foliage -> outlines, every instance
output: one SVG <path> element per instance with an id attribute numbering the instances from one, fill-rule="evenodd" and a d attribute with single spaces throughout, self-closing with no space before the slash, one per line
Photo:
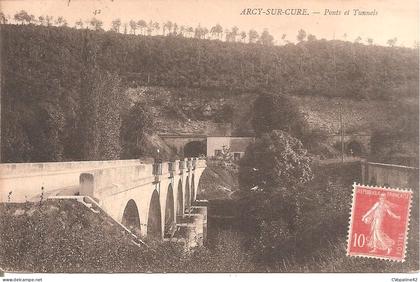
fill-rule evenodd
<path id="1" fill-rule="evenodd" d="M 207 200 L 220 199 L 224 199 L 229 198 L 233 191 L 236 191 L 238 188 L 237 170 L 232 167 L 222 167 L 219 161 L 207 160 L 207 166 L 200 178 L 200 181 L 197 189 L 197 199 Z"/>
<path id="2" fill-rule="evenodd" d="M 419 130 L 418 105 L 405 105 L 403 110 L 395 110 L 389 114 L 393 116 L 399 116 L 395 120 L 395 125 L 386 127 L 382 129 L 376 129 L 372 132 L 372 136 L 370 142 L 370 155 L 369 157 L 371 161 L 397 164 L 417 167 L 419 158 Z"/>
<path id="3" fill-rule="evenodd" d="M 274 94 L 269 92 L 264 92 L 258 96 L 254 103 L 252 122 L 255 133 L 259 136 L 263 134 L 269 133 L 273 130 L 280 130 L 285 131 L 296 137 L 301 138 L 306 125 L 296 104 L 291 101 L 287 96 Z"/>
<path id="4" fill-rule="evenodd" d="M 221 109 L 217 112 L 214 118 L 215 122 L 220 123 L 231 123 L 233 119 L 234 113 L 234 109 L 232 105 L 228 104 L 224 104 Z"/>
<path id="5" fill-rule="evenodd" d="M 137 158 L 141 156 L 145 156 L 145 153 L 143 149 L 146 140 L 145 139 L 147 133 L 150 133 L 153 126 L 153 121 L 149 112 L 144 104 L 138 102 L 123 116 L 123 120 L 121 130 L 121 137 L 123 149 L 123 158 Z"/>
<path id="6" fill-rule="evenodd" d="M 277 190 L 289 193 L 298 186 L 308 181 L 312 178 L 312 174 L 310 166 L 311 160 L 308 155 L 301 142 L 286 132 L 278 130 L 275 130 L 268 134 L 265 134 L 253 144 L 248 147 L 245 154 L 240 163 L 240 171 L 239 178 L 241 189 L 247 190 L 254 186 L 258 186 L 262 189 L 267 190 Z"/>
<path id="7" fill-rule="evenodd" d="M 0 209 L 2 216 L 0 220 L 0 268 L 9 271 L 19 271 L 42 273 L 73 273 L 100 272 L 104 273 L 139 272 L 246 272 L 254 270 L 249 257 L 242 248 L 240 235 L 231 232 L 222 232 L 216 237 L 217 247 L 213 249 L 200 247 L 188 252 L 180 244 L 147 240 L 148 247 L 143 245 L 137 246 L 132 243 L 132 238 L 128 235 L 105 214 L 101 213 L 97 214 L 90 211 L 85 207 L 73 200 L 63 200 L 59 201 L 47 200 L 42 206 L 37 203 L 11 204 L 1 204 Z"/>
<path id="8" fill-rule="evenodd" d="M 281 248 L 283 252 L 294 246 L 293 241 L 287 240 L 296 235 L 296 230 L 301 223 L 303 216 L 301 210 L 306 189 L 303 185 L 312 179 L 313 175 L 310 165 L 311 161 L 301 142 L 284 131 L 275 130 L 268 134 L 265 134 L 253 144 L 250 145 L 240 163 L 239 178 L 240 187 L 248 196 L 247 209 L 243 213 L 248 220 L 254 222 L 248 226 L 254 226 L 254 230 L 250 231 L 255 234 L 250 243 L 256 251 L 256 260 L 261 263 L 267 263 L 275 261 Z"/>
<path id="9" fill-rule="evenodd" d="M 222 149 L 219 154 L 214 157 L 218 162 L 219 166 L 223 167 L 224 168 L 234 168 L 235 166 L 235 164 L 233 162 L 233 155 L 230 150 L 231 149 L 227 146 L 223 145 L 222 148 Z"/>

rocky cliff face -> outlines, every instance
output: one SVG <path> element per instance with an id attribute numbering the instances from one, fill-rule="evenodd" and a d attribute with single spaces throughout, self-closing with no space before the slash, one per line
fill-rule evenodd
<path id="1" fill-rule="evenodd" d="M 252 135 L 253 131 L 251 126 L 252 106 L 257 94 L 253 93 L 239 93 L 234 95 L 227 95 L 222 91 L 215 91 L 186 88 L 182 89 L 158 87 L 140 87 L 128 89 L 128 93 L 131 101 L 142 101 L 149 107 L 155 120 L 157 134 L 173 134 L 222 135 Z M 369 134 L 375 130 L 383 130 L 398 126 L 401 116 L 405 115 L 409 119 L 418 119 L 418 111 L 414 111 L 418 106 L 418 100 L 390 100 L 386 101 L 378 100 L 356 100 L 336 98 L 329 98 L 321 96 L 310 97 L 306 96 L 289 96 L 297 104 L 309 123 L 310 127 L 321 130 L 328 134 L 338 134 L 340 125 L 339 121 L 340 103 L 342 109 L 343 123 L 347 134 Z M 407 109 L 412 109 L 411 113 L 407 113 Z"/>

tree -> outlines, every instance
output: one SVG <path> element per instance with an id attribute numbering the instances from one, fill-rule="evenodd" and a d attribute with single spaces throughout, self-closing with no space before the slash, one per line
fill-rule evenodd
<path id="1" fill-rule="evenodd" d="M 240 34 L 242 42 L 246 43 L 245 42 L 247 36 L 247 33 L 244 31 L 243 30 Z"/>
<path id="2" fill-rule="evenodd" d="M 193 27 L 190 26 L 186 28 L 186 32 L 188 33 L 189 37 L 192 37 L 192 35 L 194 31 Z"/>
<path id="3" fill-rule="evenodd" d="M 129 23 L 130 29 L 131 34 L 135 34 L 134 35 L 136 34 L 137 25 L 136 21 L 132 20 L 131 19 Z"/>
<path id="4" fill-rule="evenodd" d="M 0 11 L 0 24 L 7 24 L 7 19 L 4 13 Z"/>
<path id="5" fill-rule="evenodd" d="M 168 31 L 168 35 L 172 32 L 173 24 L 171 21 L 167 21 L 167 22 L 163 24 L 163 35 L 166 35 L 166 30 Z"/>
<path id="6" fill-rule="evenodd" d="M 178 34 L 178 30 L 179 28 L 177 24 L 175 22 L 173 25 L 173 34 L 176 35 Z"/>
<path id="7" fill-rule="evenodd" d="M 253 108 L 252 123 L 254 130 L 258 136 L 271 132 L 273 130 L 283 130 L 301 139 L 305 131 L 306 124 L 298 108 L 287 96 L 265 92 L 260 94 L 254 102 Z"/>
<path id="8" fill-rule="evenodd" d="M 258 31 L 256 31 L 252 29 L 251 29 L 248 34 L 248 37 L 249 43 L 255 43 L 257 40 L 259 36 L 257 32 Z"/>
<path id="9" fill-rule="evenodd" d="M 99 45 L 91 38 L 92 34 L 86 30 L 84 33 L 84 40 L 82 44 L 82 54 L 81 58 L 83 66 L 80 74 L 81 78 L 80 93 L 78 112 L 78 129 L 80 132 L 78 140 L 80 149 L 80 159 L 85 160 L 119 159 L 121 152 L 120 138 L 121 118 L 121 112 L 126 103 L 126 97 L 124 89 L 121 86 L 121 80 L 118 75 L 110 72 L 101 70 L 98 65 L 97 58 L 99 51 Z"/>
<path id="10" fill-rule="evenodd" d="M 55 24 L 58 26 L 67 26 L 67 23 L 65 19 L 61 16 L 59 17 L 55 20 Z"/>
<path id="11" fill-rule="evenodd" d="M 207 35 L 209 34 L 209 31 L 207 27 L 203 27 L 201 32 L 204 39 L 207 39 Z"/>
<path id="12" fill-rule="evenodd" d="M 21 10 L 21 11 L 17 13 L 14 15 L 14 19 L 18 22 L 19 22 L 23 25 L 26 21 L 26 23 L 30 23 L 31 21 L 31 17 L 25 10 Z"/>
<path id="13" fill-rule="evenodd" d="M 38 20 L 41 25 L 44 25 L 45 23 L 45 17 L 41 16 L 40 17 L 39 15 Z"/>
<path id="14" fill-rule="evenodd" d="M 75 24 L 76 28 L 78 28 L 82 29 L 84 26 L 84 24 L 82 20 L 80 18 Z"/>
<path id="15" fill-rule="evenodd" d="M 223 145 L 222 148 L 221 153 L 214 157 L 219 161 L 219 165 L 223 167 L 223 168 L 232 167 L 234 166 L 233 161 L 233 155 L 231 152 L 230 148 L 227 146 Z"/>
<path id="16" fill-rule="evenodd" d="M 114 19 L 111 24 L 112 24 L 112 26 L 111 30 L 118 33 L 120 32 L 121 22 L 122 21 L 118 18 L 119 19 Z"/>
<path id="17" fill-rule="evenodd" d="M 273 41 L 274 39 L 272 35 L 270 34 L 269 33 L 267 29 L 265 29 L 262 33 L 260 37 L 259 42 L 260 43 L 263 45 L 273 45 Z"/>
<path id="18" fill-rule="evenodd" d="M 301 142 L 286 132 L 279 130 L 275 130 L 264 135 L 248 146 L 244 157 L 240 160 L 239 173 L 239 186 L 244 196 L 245 201 L 241 215 L 247 223 L 247 233 L 254 236 L 250 246 L 254 248 L 257 258 L 266 261 L 276 261 L 274 255 L 278 254 L 281 249 L 284 253 L 290 246 L 290 238 L 294 236 L 302 218 L 301 211 L 302 204 L 305 194 L 305 184 L 313 178 L 311 167 L 311 160 Z"/>
<path id="19" fill-rule="evenodd" d="M 223 31 L 223 29 L 221 25 L 219 24 L 217 24 L 211 28 L 210 31 L 211 35 L 215 38 L 221 39 Z"/>
<path id="20" fill-rule="evenodd" d="M 186 31 L 186 27 L 183 25 L 181 25 L 180 28 L 180 35 L 183 36 L 184 36 L 184 32 Z"/>
<path id="21" fill-rule="evenodd" d="M 160 34 L 159 33 L 160 28 L 160 24 L 158 22 L 154 22 L 153 24 L 153 28 L 156 32 L 156 35 Z"/>
<path id="22" fill-rule="evenodd" d="M 232 41 L 232 35 L 230 30 L 226 28 L 224 32 L 225 34 L 225 41 L 228 42 Z"/>
<path id="23" fill-rule="evenodd" d="M 387 43 L 390 47 L 394 47 L 397 41 L 397 37 L 395 37 L 393 38 L 388 40 Z"/>
<path id="24" fill-rule="evenodd" d="M 367 42 L 369 45 L 373 45 L 373 39 L 372 38 L 368 38 L 367 41 Z"/>
<path id="25" fill-rule="evenodd" d="M 90 26 L 96 31 L 98 31 L 102 30 L 103 22 L 100 20 L 94 17 L 89 21 Z"/>
<path id="26" fill-rule="evenodd" d="M 230 34 L 231 36 L 232 41 L 235 42 L 236 42 L 236 38 L 238 34 L 239 28 L 235 26 L 231 28 L 233 29 L 232 30 Z"/>
<path id="27" fill-rule="evenodd" d="M 151 21 L 150 21 L 147 26 L 147 35 L 150 36 L 151 36 L 154 28 L 154 23 Z"/>
<path id="28" fill-rule="evenodd" d="M 298 42 L 301 42 L 305 40 L 306 36 L 306 32 L 302 29 L 301 28 L 298 32 L 297 38 Z"/>
<path id="29" fill-rule="evenodd" d="M 51 22 L 53 21 L 53 17 L 52 16 L 48 16 L 48 14 L 45 18 L 45 23 L 46 21 L 47 26 L 51 26 Z"/>
<path id="30" fill-rule="evenodd" d="M 355 43 L 361 43 L 359 42 L 363 39 L 359 36 L 355 39 Z"/>
<path id="31" fill-rule="evenodd" d="M 147 23 L 143 20 L 139 20 L 138 22 L 137 20 L 137 25 L 140 29 L 140 33 L 143 35 L 145 34 L 145 30 L 147 27 Z"/>
<path id="32" fill-rule="evenodd" d="M 121 136 L 123 152 L 123 158 L 139 158 L 142 154 L 142 144 L 144 140 L 145 135 L 150 132 L 153 126 L 153 121 L 149 112 L 144 104 L 137 102 L 123 115 L 123 120 L 121 130 Z"/>
<path id="33" fill-rule="evenodd" d="M 202 38 L 203 30 L 201 26 L 199 25 L 195 28 L 194 33 L 194 37 L 197 38 L 201 39 Z"/>
<path id="34" fill-rule="evenodd" d="M 310 34 L 307 36 L 307 40 L 310 41 L 315 41 L 316 40 L 316 36 L 312 34 Z"/>

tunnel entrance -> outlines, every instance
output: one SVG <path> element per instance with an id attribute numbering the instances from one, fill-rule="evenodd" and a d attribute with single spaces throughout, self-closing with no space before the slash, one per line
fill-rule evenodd
<path id="1" fill-rule="evenodd" d="M 139 214 L 137 206 L 134 200 L 130 199 L 127 203 L 127 204 L 124 210 L 122 220 L 122 224 L 135 234 L 140 235 L 140 232 L 141 228 Z"/>
<path id="2" fill-rule="evenodd" d="M 185 210 L 188 211 L 189 211 L 190 205 L 190 190 L 189 179 L 187 176 L 185 186 Z"/>
<path id="3" fill-rule="evenodd" d="M 206 145 L 206 141 L 191 141 L 184 146 L 184 157 L 190 158 L 193 157 L 198 157 L 201 155 L 206 155 L 206 149 L 207 151 Z"/>
<path id="4" fill-rule="evenodd" d="M 178 217 L 182 217 L 183 215 L 183 201 L 182 186 L 182 182 L 180 179 L 178 183 L 177 194 L 177 215 Z"/>
<path id="5" fill-rule="evenodd" d="M 175 226 L 174 204 L 174 199 L 172 185 L 173 184 L 169 184 L 168 191 L 166 199 L 165 216 L 164 235 L 170 235 L 173 233 Z"/>
<path id="6" fill-rule="evenodd" d="M 161 211 L 158 192 L 155 190 L 152 195 L 148 214 L 147 231 L 147 235 L 149 238 L 162 239 Z"/>
<path id="7" fill-rule="evenodd" d="M 358 142 L 353 140 L 348 143 L 346 147 L 346 151 L 347 155 L 356 157 L 357 156 L 362 156 L 363 154 L 363 149 L 362 145 Z"/>

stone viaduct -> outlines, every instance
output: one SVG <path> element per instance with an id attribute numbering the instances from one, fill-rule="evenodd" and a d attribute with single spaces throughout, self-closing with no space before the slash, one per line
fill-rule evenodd
<path id="1" fill-rule="evenodd" d="M 189 214 L 200 209 L 200 207 L 193 207 L 200 178 L 206 166 L 206 161 L 194 158 L 166 163 L 144 163 L 138 160 L 93 161 L 77 162 L 0 164 L 0 202 L 14 202 L 37 201 L 51 197 L 88 196 L 97 202 L 104 211 L 115 220 L 139 235 L 161 238 L 171 238 L 179 225 L 184 224 Z"/>

